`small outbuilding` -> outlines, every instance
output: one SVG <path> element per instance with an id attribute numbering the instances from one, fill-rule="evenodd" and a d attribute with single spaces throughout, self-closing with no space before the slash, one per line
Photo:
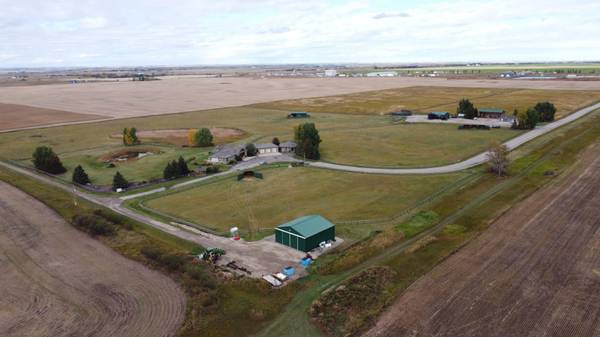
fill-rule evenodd
<path id="1" fill-rule="evenodd" d="M 481 108 L 483 109 L 479 109 L 479 117 L 482 118 L 502 119 L 505 115 L 505 111 L 503 109 L 497 108 Z"/>
<path id="2" fill-rule="evenodd" d="M 287 117 L 290 118 L 306 118 L 310 117 L 310 114 L 306 112 L 290 112 Z"/>
<path id="3" fill-rule="evenodd" d="M 308 252 L 318 247 L 321 242 L 334 241 L 335 237 L 335 225 L 320 215 L 310 215 L 301 217 L 279 226 L 275 229 L 275 240 L 279 243 L 304 252 Z"/>
<path id="4" fill-rule="evenodd" d="M 451 117 L 450 116 L 449 112 L 432 112 L 428 114 L 428 119 L 431 120 L 436 120 L 434 119 L 443 120 L 447 120 Z"/>

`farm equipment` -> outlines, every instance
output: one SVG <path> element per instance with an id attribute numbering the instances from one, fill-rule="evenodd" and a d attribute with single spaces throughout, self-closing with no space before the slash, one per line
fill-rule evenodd
<path id="1" fill-rule="evenodd" d="M 198 255 L 198 258 L 203 261 L 206 261 L 212 263 L 216 263 L 220 256 L 225 255 L 225 251 L 223 249 L 217 248 L 206 248 L 202 253 Z"/>

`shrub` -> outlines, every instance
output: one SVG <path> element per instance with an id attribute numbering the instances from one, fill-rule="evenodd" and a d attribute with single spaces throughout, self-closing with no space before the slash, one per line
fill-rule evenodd
<path id="1" fill-rule="evenodd" d="M 93 213 L 98 216 L 99 216 L 116 225 L 118 225 L 123 228 L 127 230 L 131 230 L 133 229 L 133 225 L 132 224 L 127 217 L 110 211 L 107 211 L 103 209 L 96 209 Z"/>
<path id="2" fill-rule="evenodd" d="M 34 166 L 38 169 L 52 174 L 61 174 L 67 171 L 61 162 L 58 156 L 53 152 L 52 148 L 45 146 L 41 146 L 36 148 L 33 154 L 32 154 Z"/>
<path id="3" fill-rule="evenodd" d="M 145 256 L 147 258 L 151 260 L 159 260 L 163 254 L 163 252 L 158 247 L 146 246 L 141 249 L 141 254 Z"/>
<path id="4" fill-rule="evenodd" d="M 184 266 L 185 262 L 185 258 L 181 256 L 172 254 L 165 254 L 160 257 L 160 262 L 170 271 L 179 271 Z"/>
<path id="5" fill-rule="evenodd" d="M 107 236 L 112 235 L 116 232 L 113 224 L 107 221 L 103 218 L 95 215 L 75 215 L 72 219 L 73 224 L 74 224 L 79 228 L 87 232 L 93 236 L 101 235 L 102 236 Z"/>

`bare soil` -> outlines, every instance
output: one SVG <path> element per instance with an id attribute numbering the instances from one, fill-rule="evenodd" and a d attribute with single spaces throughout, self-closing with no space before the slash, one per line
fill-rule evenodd
<path id="1" fill-rule="evenodd" d="M 386 311 L 377 323 L 365 336 L 581 336 L 600 336 L 600 192 L 600 145 L 588 150 L 582 160 L 580 170 L 534 194 L 498 219 L 489 229 L 414 284 Z"/>
<path id="2" fill-rule="evenodd" d="M 108 117 L 91 114 L 83 114 L 53 109 L 33 107 L 25 105 L 0 103 L 0 131 L 25 127 L 36 126 L 59 123 L 88 121 L 98 119 L 103 119 Z"/>
<path id="3" fill-rule="evenodd" d="M 151 130 L 137 131 L 137 136 L 142 140 L 164 142 L 180 146 L 188 144 L 188 136 L 190 129 L 183 129 L 163 129 Z M 240 129 L 233 128 L 211 127 L 210 130 L 214 138 L 213 140 L 215 144 L 221 144 L 235 141 L 243 138 L 246 136 L 246 132 Z M 123 137 L 121 133 L 111 134 L 111 138 L 119 138 Z"/>
<path id="4" fill-rule="evenodd" d="M 129 149 L 125 149 L 118 151 L 109 153 L 104 155 L 100 157 L 100 161 L 108 163 L 111 162 L 113 163 L 118 162 L 124 162 L 138 159 L 142 155 L 151 155 L 155 154 L 160 153 L 160 150 L 156 148 L 137 148 L 134 150 Z"/>
<path id="5" fill-rule="evenodd" d="M 412 78 L 408 77 L 386 78 L 283 78 L 279 79 L 239 78 L 200 78 L 192 76 L 167 77 L 159 81 L 135 82 L 107 82 L 6 87 L 0 91 L 0 102 L 33 106 L 87 114 L 94 114 L 118 118 L 153 115 L 245 105 L 278 100 L 336 95 L 366 91 L 415 86 L 466 87 L 477 88 L 522 88 L 576 90 L 600 90 L 600 81 L 563 81 L 509 80 L 466 80 L 435 78 Z"/>
<path id="6" fill-rule="evenodd" d="M 175 335 L 184 318 L 186 306 L 185 296 L 181 289 L 169 278 L 121 256 L 99 242 L 76 230 L 43 204 L 12 186 L 0 182 L 0 336 L 6 337 L 53 336 L 89 336 L 126 337 L 171 336 Z"/>

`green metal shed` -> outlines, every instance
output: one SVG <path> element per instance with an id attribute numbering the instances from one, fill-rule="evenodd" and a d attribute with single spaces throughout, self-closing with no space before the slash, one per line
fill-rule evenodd
<path id="1" fill-rule="evenodd" d="M 276 228 L 275 235 L 276 242 L 304 252 L 307 252 L 319 246 L 321 242 L 335 239 L 335 225 L 320 215 L 310 215 L 301 217 L 281 225 Z"/>

